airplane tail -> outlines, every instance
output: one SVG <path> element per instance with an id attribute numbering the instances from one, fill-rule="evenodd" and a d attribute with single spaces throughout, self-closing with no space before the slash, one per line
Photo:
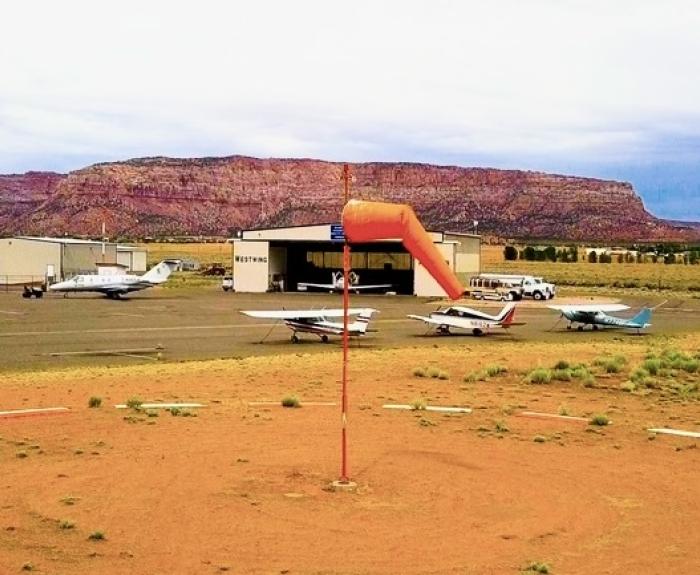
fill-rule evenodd
<path id="1" fill-rule="evenodd" d="M 507 303 L 495 319 L 505 327 L 509 326 L 513 319 L 515 312 L 516 307 L 514 303 Z"/>
<path id="2" fill-rule="evenodd" d="M 372 316 L 377 310 L 370 308 L 368 308 L 359 313 L 357 319 L 349 327 L 349 332 L 357 332 L 360 334 L 365 334 L 369 325 L 369 322 Z"/>
<path id="3" fill-rule="evenodd" d="M 141 280 L 154 284 L 160 284 L 166 281 L 177 264 L 171 260 L 164 260 L 152 268 L 147 272 L 141 276 Z"/>
<path id="4" fill-rule="evenodd" d="M 632 323 L 645 327 L 651 326 L 650 322 L 652 314 L 652 310 L 649 308 L 643 308 L 640 312 L 629 321 Z"/>

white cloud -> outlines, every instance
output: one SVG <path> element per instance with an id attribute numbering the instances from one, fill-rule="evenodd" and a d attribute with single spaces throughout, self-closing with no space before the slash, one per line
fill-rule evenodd
<path id="1" fill-rule="evenodd" d="M 694 1 L 472 1 L 298 2 L 134 1 L 10 2 L 3 10 L 4 29 L 0 41 L 0 159 L 0 171 L 10 171 L 23 155 L 73 157 L 63 169 L 78 167 L 82 158 L 245 153 L 270 156 L 315 156 L 348 160 L 401 159 L 406 148 L 430 161 L 484 155 L 518 158 L 577 155 L 588 161 L 622 160 L 656 151 L 656 138 L 700 138 L 700 9 Z"/>

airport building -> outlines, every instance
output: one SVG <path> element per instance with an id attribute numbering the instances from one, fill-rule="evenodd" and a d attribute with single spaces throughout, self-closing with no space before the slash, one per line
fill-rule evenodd
<path id="1" fill-rule="evenodd" d="M 320 224 L 303 226 L 246 230 L 239 232 L 238 237 L 233 239 L 233 273 L 235 290 L 239 292 L 263 292 L 278 289 L 285 291 L 296 291 L 299 283 L 332 283 L 332 274 L 342 269 L 343 233 L 341 224 Z M 351 268 L 358 277 L 358 284 L 390 284 L 395 293 L 422 296 L 444 296 L 444 292 L 423 266 L 410 255 L 399 239 L 351 245 Z M 449 266 L 466 282 L 466 277 L 480 273 L 480 235 L 430 231 L 429 235 Z"/>
<path id="2" fill-rule="evenodd" d="M 132 271 L 146 271 L 146 251 L 140 248 L 121 246 L 116 244 L 69 238 L 28 237 L 0 238 L 0 284 L 7 285 L 61 281 L 77 274 L 98 272 L 98 263 L 105 262 L 122 264 Z"/>

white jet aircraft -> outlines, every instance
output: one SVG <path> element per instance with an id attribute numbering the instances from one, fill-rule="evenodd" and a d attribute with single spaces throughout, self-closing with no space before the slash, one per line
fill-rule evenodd
<path id="1" fill-rule="evenodd" d="M 343 335 L 343 321 L 329 321 L 329 318 L 343 318 L 343 309 L 322 309 L 320 310 L 281 310 L 259 311 L 240 311 L 246 315 L 253 318 L 282 320 L 292 331 L 291 342 L 296 343 L 300 342 L 297 333 L 309 333 L 319 336 L 322 342 L 327 343 L 329 335 Z M 354 322 L 348 324 L 348 335 L 352 337 L 365 336 L 372 314 L 379 310 L 369 308 L 350 308 L 347 314 L 359 316 Z"/>
<path id="2" fill-rule="evenodd" d="M 340 271 L 331 273 L 331 284 L 323 284 L 303 282 L 298 283 L 297 287 L 298 291 L 306 291 L 310 288 L 326 290 L 333 292 L 343 291 L 344 287 L 344 281 L 343 272 Z M 392 288 L 392 284 L 359 285 L 359 275 L 350 271 L 349 278 L 349 290 L 358 293 L 369 290 L 388 290 Z"/>
<path id="3" fill-rule="evenodd" d="M 143 275 L 139 276 L 127 274 L 123 275 L 100 275 L 96 274 L 78 275 L 64 281 L 53 284 L 48 287 L 50 291 L 69 293 L 74 292 L 97 292 L 105 294 L 109 299 L 118 299 L 129 292 L 142 290 L 165 282 L 178 263 L 173 260 L 164 260 Z"/>
<path id="4" fill-rule="evenodd" d="M 435 325 L 438 334 L 449 334 L 451 328 L 470 330 L 474 336 L 479 336 L 493 328 L 509 328 L 515 325 L 525 325 L 521 323 L 514 323 L 513 319 L 515 312 L 515 304 L 509 303 L 496 315 L 491 315 L 471 308 L 459 306 L 453 306 L 446 309 L 433 312 L 429 316 L 411 315 L 406 316 L 412 319 L 419 320 L 431 325 Z"/>

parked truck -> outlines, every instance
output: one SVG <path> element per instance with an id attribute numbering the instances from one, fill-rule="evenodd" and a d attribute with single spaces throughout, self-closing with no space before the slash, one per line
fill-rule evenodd
<path id="1" fill-rule="evenodd" d="M 520 292 L 516 291 L 510 292 L 515 300 L 522 299 L 522 297 L 531 297 L 536 300 L 550 299 L 554 297 L 556 293 L 556 289 L 555 285 L 544 281 L 543 278 L 529 275 L 511 274 L 483 273 L 469 281 L 471 286 L 471 281 L 478 282 L 492 282 L 492 285 L 498 286 L 498 289 L 502 291 L 510 288 L 514 290 L 519 287 Z"/>

